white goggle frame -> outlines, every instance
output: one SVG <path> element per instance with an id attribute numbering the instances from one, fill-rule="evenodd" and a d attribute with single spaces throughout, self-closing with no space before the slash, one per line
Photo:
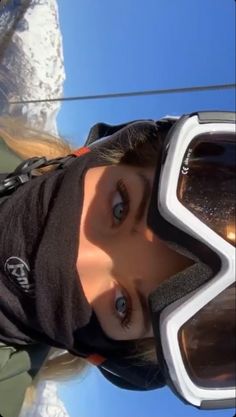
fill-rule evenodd
<path id="1" fill-rule="evenodd" d="M 235 247 L 229 243 L 205 224 L 179 202 L 177 195 L 177 190 L 179 173 L 188 171 L 188 161 L 183 162 L 185 153 L 192 140 L 197 136 L 204 133 L 222 132 L 227 133 L 235 133 L 235 123 L 231 122 L 227 123 L 219 121 L 199 123 L 199 115 L 193 115 L 187 119 L 179 130 L 171 139 L 165 162 L 161 172 L 159 184 L 158 207 L 161 214 L 167 221 L 205 244 L 218 254 L 222 262 L 222 268 L 215 277 L 200 288 L 184 298 L 173 303 L 164 309 L 160 317 L 160 332 L 164 356 L 173 384 L 180 395 L 189 403 L 201 408 L 220 408 L 233 407 L 235 399 L 235 387 L 228 389 L 209 389 L 198 386 L 190 379 L 183 361 L 178 340 L 178 333 L 183 324 L 187 322 L 192 316 L 229 286 L 235 282 Z"/>

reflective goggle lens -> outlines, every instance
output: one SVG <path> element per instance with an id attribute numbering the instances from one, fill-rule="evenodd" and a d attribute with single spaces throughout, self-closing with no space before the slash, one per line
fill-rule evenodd
<path id="1" fill-rule="evenodd" d="M 236 182 L 236 158 L 235 137 L 235 133 L 206 133 L 198 136 L 191 142 L 185 154 L 178 183 L 177 195 L 180 202 L 197 217 L 226 240 L 235 246 L 236 241 L 235 218 Z"/>
<path id="2" fill-rule="evenodd" d="M 236 335 L 235 304 L 235 283 L 221 293 L 205 306 L 187 322 L 183 325 L 178 334 L 179 342 L 183 360 L 189 376 L 197 386 L 212 388 L 229 388 L 235 386 L 236 376 Z"/>

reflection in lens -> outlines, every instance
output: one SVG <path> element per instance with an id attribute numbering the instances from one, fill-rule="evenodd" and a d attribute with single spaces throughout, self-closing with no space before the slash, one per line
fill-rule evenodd
<path id="1" fill-rule="evenodd" d="M 228 225 L 227 225 L 226 229 L 227 239 L 233 243 L 235 244 L 236 240 L 235 225 L 236 224 L 230 224 Z"/>
<path id="2" fill-rule="evenodd" d="M 236 234 L 235 223 L 236 180 L 236 157 L 235 136 L 233 133 L 213 134 L 198 135 L 192 142 L 185 154 L 179 179 L 177 194 L 181 203 L 203 222 L 229 242 L 235 246 L 235 238 Z"/>
<path id="3" fill-rule="evenodd" d="M 211 388 L 230 388 L 235 386 L 236 380 L 236 341 L 235 298 L 235 283 L 216 297 L 183 325 L 178 334 L 182 357 L 190 377 L 197 386 Z"/>

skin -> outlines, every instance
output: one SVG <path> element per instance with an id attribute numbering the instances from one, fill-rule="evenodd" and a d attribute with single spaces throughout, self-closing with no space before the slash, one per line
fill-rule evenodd
<path id="1" fill-rule="evenodd" d="M 156 237 L 146 225 L 146 220 L 154 174 L 154 170 L 150 168 L 143 168 L 124 165 L 91 168 L 87 171 L 84 181 L 84 200 L 81 218 L 77 267 L 80 279 L 86 298 L 93 308 L 105 333 L 112 339 L 121 340 L 140 339 L 153 336 L 147 303 L 149 295 L 159 284 L 173 275 L 191 265 L 192 261 L 169 248 L 165 243 Z M 128 204 L 125 198 L 128 193 Z"/>

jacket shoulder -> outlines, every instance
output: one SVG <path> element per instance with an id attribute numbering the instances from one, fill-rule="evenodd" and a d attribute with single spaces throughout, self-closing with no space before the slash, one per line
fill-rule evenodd
<path id="1" fill-rule="evenodd" d="M 0 173 L 9 173 L 15 169 L 22 161 L 12 150 L 10 150 L 3 140 L 0 137 Z"/>
<path id="2" fill-rule="evenodd" d="M 24 398 L 25 392 L 31 383 L 32 379 L 28 372 L 30 368 L 30 362 L 29 355 L 23 351 L 17 351 L 12 347 L 4 345 L 0 345 L 0 415 L 3 417 L 17 417 L 21 409 Z"/>
<path id="3" fill-rule="evenodd" d="M 18 417 L 22 406 L 27 388 L 31 385 L 33 377 L 37 374 L 49 351 L 49 347 L 42 345 L 28 346 L 23 349 L 17 350 L 16 348 L 0 343 L 0 416 L 5 417 Z"/>

